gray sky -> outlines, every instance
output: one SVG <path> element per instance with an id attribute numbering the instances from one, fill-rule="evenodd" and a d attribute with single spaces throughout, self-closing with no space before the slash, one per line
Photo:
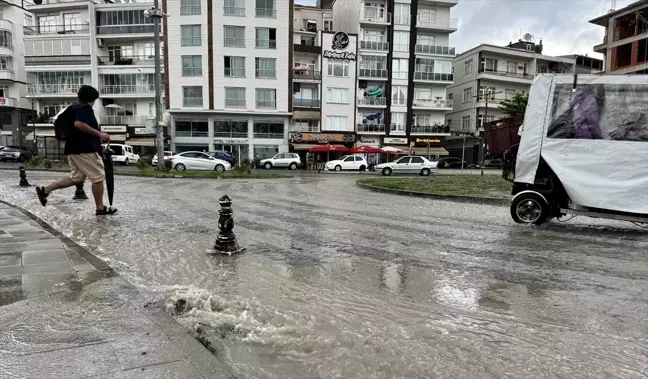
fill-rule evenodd
<path id="1" fill-rule="evenodd" d="M 459 0 L 458 5 L 452 8 L 452 17 L 459 20 L 458 32 L 451 34 L 450 45 L 456 47 L 459 54 L 482 43 L 505 45 L 520 38 L 526 33 L 543 39 L 544 53 L 550 55 L 562 55 L 576 53 L 602 57 L 591 50 L 593 46 L 602 42 L 605 28 L 588 23 L 589 20 L 605 13 L 611 8 L 612 0 Z M 617 0 L 616 10 L 637 0 Z M 297 4 L 314 5 L 315 0 L 296 0 Z"/>

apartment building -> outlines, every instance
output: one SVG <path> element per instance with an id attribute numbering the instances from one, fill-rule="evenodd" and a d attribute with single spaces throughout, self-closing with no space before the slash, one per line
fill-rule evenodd
<path id="1" fill-rule="evenodd" d="M 457 30 L 457 20 L 450 17 L 452 7 L 457 4 L 457 0 L 423 0 L 419 1 L 399 0 L 336 0 L 333 5 L 333 31 L 358 36 L 357 69 L 355 130 L 360 144 L 385 145 L 396 145 L 400 148 L 405 148 L 413 143 L 416 152 L 425 154 L 431 146 L 430 155 L 443 155 L 448 154 L 442 147 L 450 131 L 445 122 L 445 113 L 452 109 L 452 101 L 447 99 L 446 87 L 453 83 L 452 63 L 456 50 L 449 46 L 449 35 Z"/>
<path id="2" fill-rule="evenodd" d="M 586 54 L 582 55 L 576 54 L 566 55 L 559 56 L 564 58 L 573 59 L 575 64 L 574 72 L 578 74 L 601 74 L 604 70 L 604 61 L 601 59 L 591 57 Z"/>
<path id="3" fill-rule="evenodd" d="M 289 32 L 292 16 L 291 0 L 227 0 L 223 3 L 201 0 L 165 0 L 162 8 L 166 16 L 165 33 L 166 100 L 171 119 L 172 149 L 177 151 L 198 150 L 228 150 L 239 160 L 270 157 L 277 153 L 288 151 L 288 132 L 292 107 L 291 86 L 291 52 L 294 36 Z"/>
<path id="4" fill-rule="evenodd" d="M 605 28 L 605 35 L 602 43 L 594 46 L 594 51 L 605 55 L 605 74 L 648 74 L 648 0 L 639 0 L 621 9 L 611 11 L 590 21 L 590 23 L 601 26 Z"/>
<path id="5" fill-rule="evenodd" d="M 22 5 L 22 1 L 12 0 L 0 1 L 0 146 L 13 145 L 23 145 L 25 135 L 31 131 L 26 126 L 31 113 L 31 106 L 26 97 L 26 78 L 23 43 L 23 26 L 31 23 L 33 19 L 31 15 Z"/>
<path id="6" fill-rule="evenodd" d="M 500 101 L 512 98 L 516 91 L 528 92 L 535 75 L 541 73 L 562 73 L 574 71 L 575 59 L 570 57 L 555 57 L 542 54 L 543 45 L 541 40 L 538 44 L 533 42 L 520 40 L 505 47 L 483 44 L 469 50 L 457 56 L 454 61 L 454 83 L 448 88 L 448 97 L 452 102 L 453 106 L 452 111 L 446 115 L 446 122 L 453 130 L 472 131 L 479 131 L 484 123 L 508 116 L 500 109 Z"/>
<path id="7" fill-rule="evenodd" d="M 94 86 L 100 93 L 100 100 L 96 102 L 94 108 L 103 131 L 112 135 L 112 141 L 131 144 L 141 153 L 152 153 L 154 149 L 154 136 L 153 118 L 155 114 L 154 55 L 154 31 L 153 20 L 146 17 L 144 11 L 152 6 L 152 2 L 133 1 L 107 2 L 80 0 L 42 0 L 41 4 L 26 6 L 33 16 L 32 23 L 24 26 L 24 46 L 28 88 L 27 95 L 38 113 L 37 128 L 32 138 L 36 139 L 39 153 L 46 156 L 58 154 L 58 145 L 54 139 L 54 129 L 49 119 L 61 110 L 75 102 L 78 88 L 85 84 Z"/>

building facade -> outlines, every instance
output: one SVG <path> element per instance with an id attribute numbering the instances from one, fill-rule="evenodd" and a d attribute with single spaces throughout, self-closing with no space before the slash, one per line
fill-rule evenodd
<path id="1" fill-rule="evenodd" d="M 28 87 L 27 95 L 38 115 L 35 125 L 36 129 L 31 138 L 36 140 L 40 156 L 59 155 L 59 146 L 55 139 L 51 117 L 76 101 L 79 87 L 86 84 L 98 89 L 101 98 L 93 106 L 103 132 L 111 134 L 112 142 L 132 144 L 138 152 L 145 154 L 152 153 L 154 149 L 154 136 L 153 120 L 155 112 L 154 54 L 154 31 L 153 20 L 146 17 L 144 11 L 152 6 L 152 2 L 136 2 L 96 3 L 89 1 L 66 1 L 46 0 L 41 4 L 27 6 L 32 15 L 31 24 L 24 27 L 25 63 Z"/>
<path id="2" fill-rule="evenodd" d="M 165 29 L 166 106 L 171 116 L 171 149 L 178 151 L 197 150 L 202 151 L 223 150 L 230 151 L 241 162 L 258 156 L 262 159 L 288 150 L 288 135 L 292 105 L 290 70 L 284 68 L 291 67 L 293 35 L 289 33 L 292 11 L 290 0 L 235 0 L 218 7 L 215 2 L 200 0 L 165 0 L 162 11 L 167 15 Z"/>
<path id="3" fill-rule="evenodd" d="M 605 28 L 605 35 L 602 43 L 594 46 L 594 51 L 605 55 L 605 74 L 648 74 L 648 0 L 639 0 L 621 9 L 612 11 L 590 21 L 590 23 L 601 26 Z"/>
<path id="4" fill-rule="evenodd" d="M 24 26 L 32 24 L 33 17 L 23 6 L 23 2 L 16 0 L 0 1 L 0 146 L 15 145 L 25 145 L 24 137 L 29 133 L 28 119 L 32 113 L 30 104 L 26 97 L 26 78 L 23 37 Z"/>

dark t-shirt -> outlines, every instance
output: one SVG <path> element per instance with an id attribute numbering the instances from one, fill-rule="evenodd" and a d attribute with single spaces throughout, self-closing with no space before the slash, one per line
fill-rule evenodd
<path id="1" fill-rule="evenodd" d="M 101 153 L 101 142 L 99 137 L 86 133 L 71 124 L 65 144 L 64 154 L 68 155 L 92 153 Z M 74 105 L 76 115 L 74 120 L 82 122 L 99 131 L 99 126 L 92 107 L 88 104 L 81 103 Z"/>

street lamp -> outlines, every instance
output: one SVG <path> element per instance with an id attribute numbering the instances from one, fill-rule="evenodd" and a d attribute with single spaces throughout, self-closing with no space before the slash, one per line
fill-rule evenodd
<path id="1" fill-rule="evenodd" d="M 160 38 L 160 24 L 163 16 L 162 12 L 159 8 L 159 0 L 154 0 L 154 6 L 151 8 L 144 11 L 145 17 L 153 19 L 154 25 L 155 72 L 155 95 L 156 115 L 155 119 L 156 131 L 156 142 L 158 161 L 158 170 L 162 171 L 164 168 L 164 146 L 163 127 L 161 123 L 162 117 L 161 89 L 162 85 L 161 66 L 160 47 L 161 43 Z"/>

